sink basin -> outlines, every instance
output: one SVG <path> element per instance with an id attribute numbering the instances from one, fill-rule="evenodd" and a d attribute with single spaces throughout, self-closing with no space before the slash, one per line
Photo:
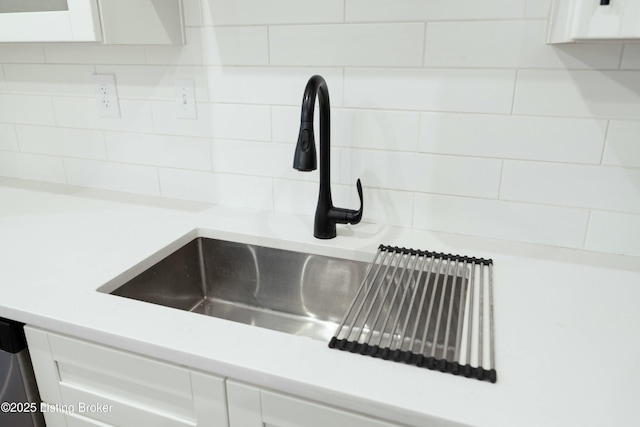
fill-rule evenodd
<path id="1" fill-rule="evenodd" d="M 365 276 L 368 264 L 364 262 L 203 237 L 196 237 L 166 255 L 159 253 L 97 290 L 110 294 L 265 328 L 327 341 L 333 336 Z"/>

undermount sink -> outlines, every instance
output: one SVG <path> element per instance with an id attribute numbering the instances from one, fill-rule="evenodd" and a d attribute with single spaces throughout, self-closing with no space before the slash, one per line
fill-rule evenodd
<path id="1" fill-rule="evenodd" d="M 196 237 L 166 255 L 161 251 L 99 289 L 101 292 L 279 331 L 326 341 L 332 337 L 364 278 L 368 264 L 364 262 L 203 237 Z"/>

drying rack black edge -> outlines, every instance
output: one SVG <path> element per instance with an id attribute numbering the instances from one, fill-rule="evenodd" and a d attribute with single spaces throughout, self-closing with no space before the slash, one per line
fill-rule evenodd
<path id="1" fill-rule="evenodd" d="M 440 258 L 457 261 L 476 263 L 477 264 L 492 265 L 494 260 L 490 259 L 481 258 L 450 254 L 438 252 L 419 250 L 414 249 L 380 244 L 378 248 L 380 250 L 391 252 L 415 255 Z"/>
<path id="2" fill-rule="evenodd" d="M 382 348 L 377 345 L 372 346 L 354 341 L 349 341 L 345 339 L 339 339 L 333 336 L 328 345 L 331 348 L 388 360 L 400 363 L 404 363 L 433 370 L 476 379 L 493 383 L 497 383 L 497 373 L 495 369 L 485 369 L 482 367 L 472 367 L 470 364 L 462 365 L 457 362 L 453 362 L 398 349 L 392 350 L 388 347 Z"/>

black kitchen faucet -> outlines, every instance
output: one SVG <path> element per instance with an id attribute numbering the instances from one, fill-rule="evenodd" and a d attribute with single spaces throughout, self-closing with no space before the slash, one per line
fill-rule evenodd
<path id="1" fill-rule="evenodd" d="M 300 171 L 311 171 L 317 168 L 316 152 L 313 123 L 315 102 L 318 96 L 320 112 L 320 178 L 318 202 L 316 210 L 314 228 L 314 237 L 322 239 L 330 239 L 336 237 L 336 223 L 345 224 L 356 224 L 360 222 L 363 211 L 363 194 L 360 179 L 356 182 L 360 203 L 360 208 L 355 210 L 333 207 L 330 184 L 330 104 L 327 84 L 323 77 L 314 74 L 309 80 L 305 89 L 302 104 L 301 125 L 294 157 L 293 167 Z"/>

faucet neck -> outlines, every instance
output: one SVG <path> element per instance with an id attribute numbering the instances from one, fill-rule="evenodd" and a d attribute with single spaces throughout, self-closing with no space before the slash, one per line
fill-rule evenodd
<path id="1" fill-rule="evenodd" d="M 330 105 L 328 89 L 326 82 L 321 76 L 315 75 L 307 83 L 303 97 L 301 119 L 301 125 L 294 155 L 293 168 L 302 171 L 311 171 L 317 168 L 314 132 L 314 111 L 317 98 L 320 109 L 319 123 L 320 127 L 320 178 L 319 193 L 314 226 L 314 236 L 318 238 L 329 239 L 336 236 L 336 223 L 342 223 L 358 224 L 362 216 L 362 188 L 359 178 L 356 184 L 360 201 L 360 207 L 358 211 L 333 207 L 330 184 Z"/>
<path id="2" fill-rule="evenodd" d="M 309 128 L 313 129 L 313 125 L 316 99 L 317 98 L 320 111 L 319 123 L 320 129 L 319 133 L 320 139 L 319 145 L 320 157 L 320 182 L 326 184 L 330 195 L 330 189 L 329 185 L 330 179 L 330 104 L 328 88 L 326 82 L 322 76 L 314 75 L 308 82 L 304 92 L 302 106 L 301 121 L 308 124 Z"/>

